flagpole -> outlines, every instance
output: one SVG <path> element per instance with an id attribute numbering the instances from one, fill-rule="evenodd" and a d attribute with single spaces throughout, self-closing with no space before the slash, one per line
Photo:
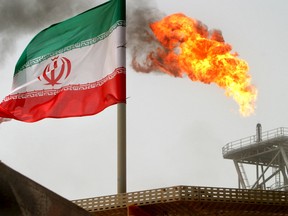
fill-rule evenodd
<path id="1" fill-rule="evenodd" d="M 118 194 L 124 193 L 128 192 L 126 190 L 126 184 L 127 186 L 126 179 L 126 127 L 126 103 L 118 103 L 117 106 L 117 190 Z M 124 14 L 124 15 L 126 21 L 126 0 L 118 0 L 116 1 L 121 1 L 121 10 Z M 124 64 L 126 69 L 126 46 L 122 51 L 121 55 L 123 60 L 124 60 L 123 64 Z M 120 37 L 121 37 L 124 43 L 126 43 L 126 31 L 125 29 Z M 126 79 L 124 82 L 125 94 L 126 96 Z"/>
<path id="2" fill-rule="evenodd" d="M 117 155 L 117 190 L 118 194 L 125 193 L 126 193 L 126 104 L 124 103 L 119 103 L 117 106 L 117 134 L 118 138 Z"/>

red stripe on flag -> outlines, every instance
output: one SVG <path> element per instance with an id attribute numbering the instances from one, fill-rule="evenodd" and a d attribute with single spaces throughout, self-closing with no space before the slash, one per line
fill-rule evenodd
<path id="1" fill-rule="evenodd" d="M 13 99 L 2 102 L 0 108 L 0 116 L 4 117 L 13 118 L 21 121 L 30 122 L 34 122 L 46 118 L 61 118 L 93 115 L 100 112 L 109 106 L 119 103 L 126 103 L 126 73 L 118 73 L 114 78 L 107 81 L 102 85 L 98 87 L 85 90 L 72 91 L 74 90 L 61 91 L 55 95 L 44 95 L 46 96 Z"/>

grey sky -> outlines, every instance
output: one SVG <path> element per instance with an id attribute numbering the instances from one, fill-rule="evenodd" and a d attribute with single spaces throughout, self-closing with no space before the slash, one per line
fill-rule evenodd
<path id="1" fill-rule="evenodd" d="M 130 66 L 131 57 L 127 58 L 127 131 L 127 190 L 132 191 L 177 185 L 237 187 L 237 177 L 233 162 L 222 158 L 221 148 L 227 143 L 256 133 L 256 124 L 260 122 L 264 131 L 287 125 L 288 95 L 287 77 L 288 37 L 288 2 L 283 0 L 270 1 L 266 0 L 241 1 L 231 0 L 183 0 L 179 1 L 165 0 L 155 0 L 152 4 L 157 5 L 159 10 L 166 14 L 181 12 L 201 21 L 209 27 L 221 30 L 226 42 L 231 44 L 236 52 L 248 62 L 253 83 L 259 91 L 255 115 L 244 118 L 238 113 L 238 106 L 234 100 L 225 96 L 223 90 L 212 84 L 207 85 L 184 78 L 174 78 L 167 75 L 135 73 Z M 68 199 L 74 199 L 113 194 L 117 193 L 116 182 L 116 106 L 112 106 L 95 116 L 81 118 L 59 119 L 47 119 L 31 124 L 14 121 L 0 124 L 0 160 L 20 172 Z M 47 23 L 32 30 L 19 33 L 12 51 L 2 64 L 0 75 L 0 95 L 3 99 L 10 91 L 14 66 L 21 53 L 34 34 L 52 23 Z M 93 4 L 89 3 L 74 9 L 79 12 L 94 5 L 98 5 L 99 1 Z M 18 32 L 17 30 L 0 32 L 1 36 Z M 9 15 L 7 21 L 15 18 Z M 3 42 L 0 49 L 3 50 Z"/>

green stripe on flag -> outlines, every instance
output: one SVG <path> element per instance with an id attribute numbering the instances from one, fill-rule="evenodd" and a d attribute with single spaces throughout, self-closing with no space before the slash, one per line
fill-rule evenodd
<path id="1" fill-rule="evenodd" d="M 32 65 L 37 64 L 50 57 L 67 51 L 96 43 L 101 40 L 110 35 L 110 34 L 117 26 L 125 26 L 125 0 L 112 0 L 78 15 L 62 22 L 50 26 L 42 31 L 33 38 L 22 54 L 16 65 L 14 76 L 22 70 Z"/>

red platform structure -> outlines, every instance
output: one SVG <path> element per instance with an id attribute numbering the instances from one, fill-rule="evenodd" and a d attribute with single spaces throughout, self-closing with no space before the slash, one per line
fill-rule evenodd
<path id="1" fill-rule="evenodd" d="M 100 216 L 173 216 L 255 216 L 253 215 L 262 216 L 288 216 L 288 193 L 283 191 L 259 190 L 224 188 L 206 187 L 179 186 L 165 188 L 127 193 L 117 195 L 98 197 L 72 201 L 88 211 L 93 215 Z"/>

